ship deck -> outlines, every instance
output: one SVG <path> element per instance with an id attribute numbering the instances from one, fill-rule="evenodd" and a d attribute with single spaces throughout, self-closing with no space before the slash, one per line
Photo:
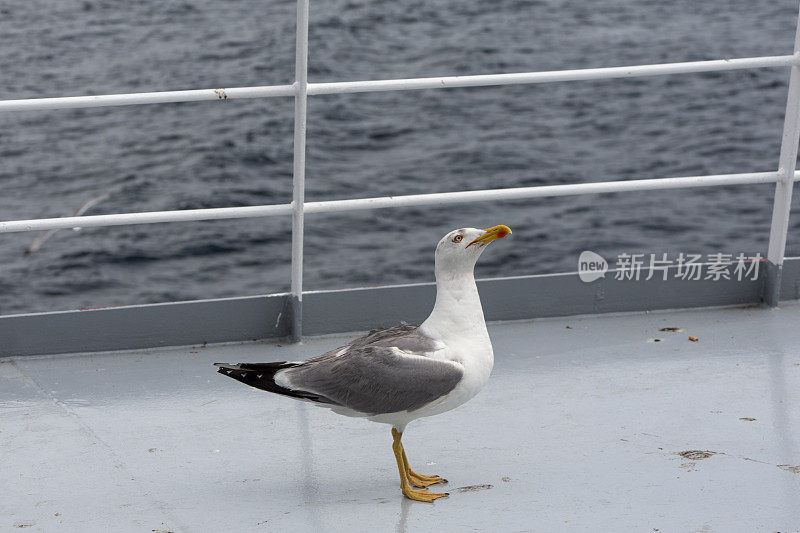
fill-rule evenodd
<path id="1" fill-rule="evenodd" d="M 343 344 L 352 334 L 307 338 L 301 346 L 262 342 L 120 352 L 7 358 L 0 363 L 0 474 L 0 530 L 27 528 L 31 531 L 465 531 L 800 531 L 800 304 L 795 302 L 773 309 L 754 307 L 673 311 L 494 323 L 489 326 L 497 359 L 490 383 L 475 399 L 455 411 L 412 423 L 403 442 L 417 471 L 445 475 L 450 496 L 429 505 L 401 498 L 388 427 L 336 415 L 326 409 L 257 391 L 216 373 L 211 362 L 301 359 Z"/>

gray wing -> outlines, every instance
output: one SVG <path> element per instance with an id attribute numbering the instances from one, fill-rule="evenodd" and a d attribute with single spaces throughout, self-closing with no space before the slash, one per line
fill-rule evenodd
<path id="1" fill-rule="evenodd" d="M 351 342 L 348 346 L 354 348 L 359 348 L 369 346 L 373 346 L 396 347 L 402 350 L 419 354 L 436 351 L 440 347 L 438 342 L 418 331 L 419 326 L 412 324 L 403 324 L 397 326 L 381 329 L 373 330 L 363 337 L 358 338 Z"/>
<path id="2" fill-rule="evenodd" d="M 335 403 L 366 414 L 372 415 L 417 409 L 445 395 L 454 389 L 463 376 L 463 367 L 458 363 L 432 359 L 421 354 L 438 349 L 438 343 L 418 332 L 415 326 L 405 325 L 374 332 L 353 342 L 350 346 L 335 350 L 282 372 L 292 389 L 305 391 L 320 395 Z"/>

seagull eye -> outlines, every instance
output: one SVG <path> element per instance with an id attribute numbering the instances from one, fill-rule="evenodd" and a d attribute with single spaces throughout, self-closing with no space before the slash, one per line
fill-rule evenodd
<path id="1" fill-rule="evenodd" d="M 457 243 L 462 241 L 463 240 L 463 236 L 461 235 L 457 235 L 453 238 L 453 242 Z"/>

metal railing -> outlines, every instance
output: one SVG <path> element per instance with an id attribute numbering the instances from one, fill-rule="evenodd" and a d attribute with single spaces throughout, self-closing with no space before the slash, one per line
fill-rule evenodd
<path id="1" fill-rule="evenodd" d="M 302 335 L 303 243 L 304 215 L 309 214 L 410 206 L 437 205 L 543 197 L 630 191 L 735 185 L 757 183 L 775 183 L 776 187 L 769 243 L 765 299 L 772 306 L 777 305 L 784 257 L 793 185 L 800 177 L 796 169 L 800 132 L 800 16 L 798 22 L 793 54 L 789 55 L 589 69 L 405 79 L 315 83 L 307 80 L 309 0 L 298 0 L 297 12 L 295 82 L 291 85 L 208 89 L 86 96 L 8 100 L 0 100 L 0 112 L 95 107 L 294 96 L 295 102 L 293 188 L 293 202 L 288 204 L 64 217 L 0 222 L 0 233 L 83 227 L 292 215 L 291 328 L 293 338 L 298 341 Z M 666 75 L 686 73 L 713 72 L 767 67 L 789 67 L 791 71 L 778 171 L 633 180 L 578 184 L 453 192 L 327 201 L 305 202 L 305 164 L 307 96 L 327 94 L 529 84 Z"/>

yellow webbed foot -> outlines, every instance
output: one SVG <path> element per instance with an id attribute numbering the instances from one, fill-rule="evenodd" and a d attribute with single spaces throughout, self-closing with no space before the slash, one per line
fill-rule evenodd
<path id="1" fill-rule="evenodd" d="M 430 493 L 425 487 L 432 484 L 446 482 L 446 480 L 438 476 L 431 476 L 416 474 L 408 465 L 408 461 L 401 442 L 402 433 L 395 428 L 392 428 L 393 443 L 392 447 L 396 460 L 400 476 L 401 486 L 401 491 L 404 496 L 415 501 L 430 502 L 449 495 L 448 493 Z M 418 489 L 414 489 L 411 485 L 418 487 Z"/>
<path id="2" fill-rule="evenodd" d="M 410 484 L 421 488 L 440 483 L 448 483 L 447 479 L 441 477 L 437 475 L 426 475 L 418 474 L 408 469 L 407 474 L 407 478 Z"/>
<path id="3" fill-rule="evenodd" d="M 432 493 L 425 489 L 414 489 L 406 485 L 400 488 L 405 497 L 416 501 L 431 502 L 439 498 L 449 496 L 449 493 Z"/>

